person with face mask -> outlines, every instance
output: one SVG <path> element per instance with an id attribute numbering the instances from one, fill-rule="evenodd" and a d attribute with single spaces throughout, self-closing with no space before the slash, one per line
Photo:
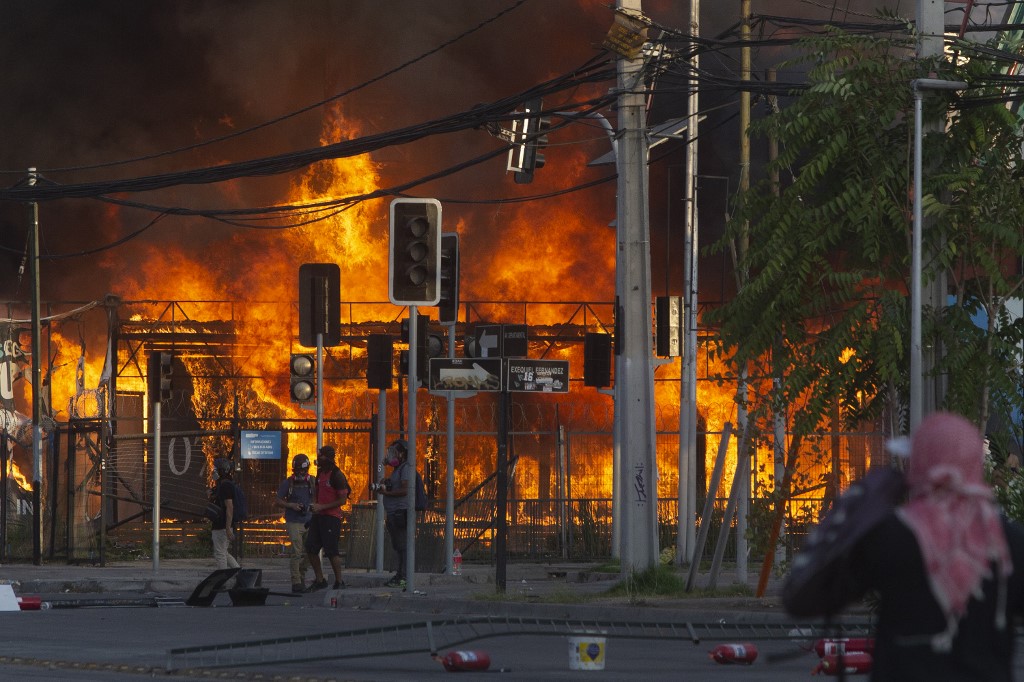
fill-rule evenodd
<path id="1" fill-rule="evenodd" d="M 210 501 L 221 508 L 222 512 L 219 518 L 212 521 L 211 532 L 211 537 L 213 548 L 213 557 L 218 569 L 239 568 L 239 564 L 229 551 L 229 544 L 234 541 L 234 487 L 231 480 L 232 476 L 232 464 L 230 459 L 219 457 L 214 460 L 214 485 L 210 492 Z"/>
<path id="2" fill-rule="evenodd" d="M 330 561 L 334 575 L 333 590 L 345 587 L 342 577 L 342 566 L 339 550 L 342 514 L 341 509 L 347 500 L 350 493 L 350 487 L 346 477 L 336 464 L 334 447 L 326 444 L 318 451 L 314 498 L 310 506 L 312 515 L 305 545 L 308 561 L 314 570 L 315 578 L 305 592 L 314 592 L 326 588 L 328 584 L 324 575 L 320 552 Z"/>
<path id="3" fill-rule="evenodd" d="M 393 577 L 385 585 L 390 587 L 406 588 L 406 555 L 408 502 L 407 493 L 409 482 L 412 477 L 412 466 L 406 466 L 408 451 L 407 441 L 400 439 L 392 442 L 388 447 L 384 462 L 393 469 L 389 478 L 382 481 L 378 488 L 379 493 L 383 496 L 383 505 L 385 513 L 385 526 L 394 549 L 398 556 L 397 569 Z"/>
<path id="4" fill-rule="evenodd" d="M 315 480 L 309 475 L 310 459 L 306 454 L 297 454 L 292 461 L 292 475 L 284 479 L 278 487 L 275 503 L 277 507 L 284 509 L 285 527 L 289 538 L 291 551 L 290 568 L 293 593 L 301 593 L 305 590 L 304 577 L 309 564 L 305 548 L 305 541 L 312 516 L 311 506 L 315 487 Z"/>

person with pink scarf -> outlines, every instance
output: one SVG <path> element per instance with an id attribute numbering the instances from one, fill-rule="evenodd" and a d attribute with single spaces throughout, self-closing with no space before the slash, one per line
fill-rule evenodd
<path id="1" fill-rule="evenodd" d="M 1014 618 L 1024 614 L 1024 527 L 1003 517 L 984 478 L 984 442 L 980 431 L 963 416 L 938 411 L 927 416 L 912 435 L 905 477 L 906 500 L 898 505 L 901 487 L 877 481 L 896 478 L 891 471 L 866 476 L 862 485 L 855 485 L 809 539 L 808 546 L 798 555 L 783 591 L 783 603 L 793 616 L 832 616 L 845 605 L 874 592 L 879 598 L 871 680 L 1013 680 Z"/>

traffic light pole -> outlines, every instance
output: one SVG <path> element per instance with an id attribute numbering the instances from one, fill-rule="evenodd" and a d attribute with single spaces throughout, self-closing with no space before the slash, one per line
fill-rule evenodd
<path id="1" fill-rule="evenodd" d="M 315 408 L 316 416 L 316 433 L 317 455 L 323 444 L 323 396 L 324 392 L 323 373 L 323 355 L 324 357 L 323 333 L 318 332 L 317 334 L 316 387 L 317 385 L 316 394 Z"/>
<path id="2" fill-rule="evenodd" d="M 152 407 L 154 416 L 153 423 L 153 451 L 152 455 L 153 467 L 153 494 L 151 518 L 152 522 L 152 568 L 154 576 L 159 573 L 160 556 L 161 480 L 161 425 L 162 401 L 158 399 L 152 402 Z"/>
<path id="3" fill-rule="evenodd" d="M 495 580 L 497 593 L 502 593 L 506 592 L 507 574 L 507 546 L 508 470 L 508 414 L 509 404 L 507 387 L 503 386 L 499 396 L 498 436 L 496 463 L 496 507 L 495 540 L 496 575 Z"/>
<path id="4" fill-rule="evenodd" d="M 455 398 L 452 392 L 448 392 L 446 401 L 447 405 L 446 442 L 447 447 L 446 458 L 446 493 L 445 530 L 444 534 L 446 575 L 451 575 L 454 569 L 453 556 L 455 547 L 454 540 L 454 490 L 455 444 L 454 440 L 455 428 Z M 456 322 L 452 322 L 448 325 L 448 359 L 455 359 L 455 333 Z"/>
<path id="5" fill-rule="evenodd" d="M 415 477 L 417 470 L 416 424 L 417 418 L 416 400 L 418 387 L 418 352 L 418 306 L 409 305 L 409 344 L 408 375 L 409 387 L 408 393 L 407 435 L 408 449 L 407 460 L 412 466 L 411 478 L 407 483 L 407 505 L 406 564 L 405 571 L 408 593 L 412 592 L 415 586 L 415 539 L 416 523 L 415 500 L 416 490 Z"/>
<path id="6" fill-rule="evenodd" d="M 387 411 L 386 390 L 382 389 L 378 391 L 378 409 L 376 434 L 377 438 L 376 449 L 377 454 L 376 463 L 376 469 L 370 482 L 378 482 L 383 479 L 384 467 L 384 461 L 386 450 L 386 419 Z M 385 513 L 383 507 L 383 494 L 379 492 L 375 496 L 377 503 L 377 512 L 375 516 L 375 547 L 377 548 L 375 560 L 375 568 L 379 573 L 384 571 Z"/>

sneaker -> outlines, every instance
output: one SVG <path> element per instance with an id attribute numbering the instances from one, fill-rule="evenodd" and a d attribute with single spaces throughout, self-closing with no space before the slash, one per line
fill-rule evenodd
<path id="1" fill-rule="evenodd" d="M 397 578 L 393 578 L 384 585 L 388 587 L 393 587 L 405 589 L 407 585 L 407 581 L 405 579 Z"/>
<path id="2" fill-rule="evenodd" d="M 346 585 L 343 581 L 335 581 L 333 585 L 332 589 L 336 590 L 343 589 L 347 586 Z"/>
<path id="3" fill-rule="evenodd" d="M 302 593 L 306 590 L 304 584 L 300 582 L 301 583 L 293 583 L 291 587 L 291 593 Z"/>
<path id="4" fill-rule="evenodd" d="M 314 580 L 305 590 L 306 593 L 310 593 L 325 589 L 326 589 L 328 584 L 325 578 L 324 580 Z"/>

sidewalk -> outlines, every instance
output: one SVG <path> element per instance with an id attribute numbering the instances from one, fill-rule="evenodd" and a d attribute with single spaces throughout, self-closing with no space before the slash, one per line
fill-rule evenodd
<path id="1" fill-rule="evenodd" d="M 328 604 L 333 596 L 339 608 L 397 610 L 461 615 L 538 616 L 557 618 L 637 618 L 641 609 L 644 618 L 716 620 L 727 614 L 731 620 L 783 622 L 788 619 L 779 602 L 780 581 L 773 577 L 763 598 L 748 596 L 638 597 L 605 595 L 618 582 L 620 575 L 596 572 L 591 564 L 569 564 L 511 563 L 506 566 L 506 590 L 500 594 L 495 583 L 494 565 L 463 565 L 463 575 L 417 573 L 412 591 L 384 587 L 392 573 L 350 568 L 344 571 L 345 589 L 290 595 L 290 578 L 287 557 L 243 560 L 243 567 L 262 569 L 262 586 L 272 590 L 266 603 L 297 602 Z M 210 559 L 163 559 L 155 572 L 151 561 L 115 562 L 105 566 L 52 564 L 37 565 L 16 563 L 0 565 L 0 582 L 11 584 L 17 596 L 37 595 L 59 607 L 61 603 L 126 597 L 185 598 L 215 569 Z M 716 587 L 724 594 L 735 594 L 737 585 L 734 573 L 722 573 Z M 694 592 L 705 595 L 708 575 L 697 575 Z M 747 582 L 752 595 L 759 576 L 751 570 Z M 227 594 L 217 596 L 216 605 L 231 605 Z M 325 565 L 325 576 L 331 577 L 330 567 Z"/>

